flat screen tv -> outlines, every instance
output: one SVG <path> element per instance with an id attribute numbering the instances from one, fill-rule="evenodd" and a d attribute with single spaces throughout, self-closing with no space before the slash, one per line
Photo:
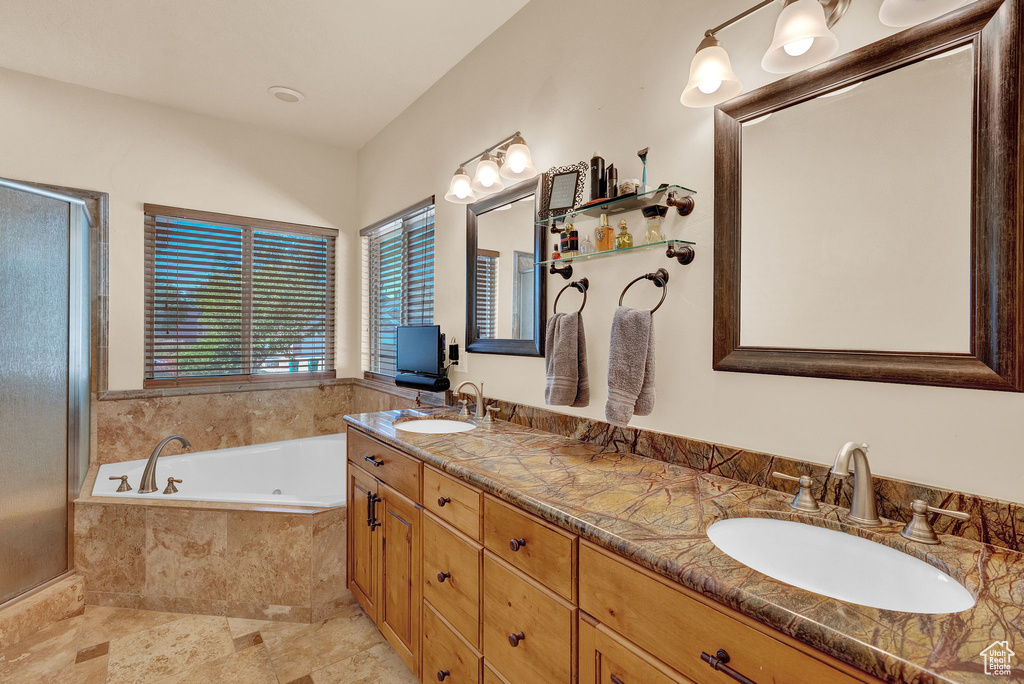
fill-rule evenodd
<path id="1" fill-rule="evenodd" d="M 396 367 L 398 372 L 436 376 L 443 376 L 443 344 L 439 325 L 421 325 L 419 326 L 397 326 L 397 342 Z"/>

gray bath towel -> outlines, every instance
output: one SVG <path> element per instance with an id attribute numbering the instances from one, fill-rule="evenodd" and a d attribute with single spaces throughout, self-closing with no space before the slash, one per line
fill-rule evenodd
<path id="1" fill-rule="evenodd" d="M 584 407 L 589 405 L 590 397 L 586 345 L 582 315 L 578 313 L 555 313 L 547 320 L 546 335 L 546 369 L 547 377 L 545 400 L 548 405 L 567 405 L 575 407 Z"/>
<path id="2" fill-rule="evenodd" d="M 609 423 L 619 426 L 626 426 L 634 415 L 646 416 L 652 413 L 655 402 L 655 348 L 652 311 L 640 310 L 620 306 L 614 314 L 611 333 L 608 400 L 606 406 L 606 418 Z"/>

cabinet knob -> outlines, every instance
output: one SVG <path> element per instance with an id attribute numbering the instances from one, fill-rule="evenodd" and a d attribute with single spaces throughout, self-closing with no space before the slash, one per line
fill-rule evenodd
<path id="1" fill-rule="evenodd" d="M 519 643 L 525 640 L 525 634 L 521 631 L 517 633 L 510 633 L 508 636 L 508 641 L 512 647 L 518 647 Z"/>
<path id="2" fill-rule="evenodd" d="M 451 503 L 451 499 L 448 497 L 442 496 L 437 498 L 437 502 L 439 507 L 444 507 L 446 504 Z"/>
<path id="3" fill-rule="evenodd" d="M 438 681 L 443 681 L 450 676 L 450 671 L 446 669 L 444 670 L 437 670 L 437 677 Z"/>
<path id="4" fill-rule="evenodd" d="M 443 583 L 452 576 L 447 572 L 437 572 L 437 578 L 438 582 Z"/>
<path id="5" fill-rule="evenodd" d="M 510 540 L 509 545 L 510 550 L 514 552 L 518 552 L 521 548 L 525 546 L 527 542 L 524 538 L 520 538 L 516 539 L 514 538 Z"/>
<path id="6" fill-rule="evenodd" d="M 385 463 L 384 461 L 376 458 L 372 455 L 367 455 L 363 457 L 365 461 L 369 462 L 376 467 L 382 467 Z"/>

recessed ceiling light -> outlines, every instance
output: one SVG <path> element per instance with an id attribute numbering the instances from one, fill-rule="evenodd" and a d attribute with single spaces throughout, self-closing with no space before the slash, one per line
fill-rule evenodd
<path id="1" fill-rule="evenodd" d="M 268 89 L 268 93 L 279 100 L 288 103 L 297 103 L 305 100 L 305 96 L 299 91 L 291 88 L 280 86 L 274 86 L 269 88 Z"/>

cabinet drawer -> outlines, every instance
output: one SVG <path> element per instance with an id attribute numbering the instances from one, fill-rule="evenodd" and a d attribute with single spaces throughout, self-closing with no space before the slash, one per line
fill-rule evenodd
<path id="1" fill-rule="evenodd" d="M 423 518 L 423 595 L 474 647 L 479 648 L 480 614 L 479 604 L 481 548 L 465 538 L 446 528 L 428 513 Z"/>
<path id="2" fill-rule="evenodd" d="M 484 558 L 483 651 L 485 659 L 510 682 L 533 682 L 549 684 L 574 682 L 576 609 L 485 552 Z"/>
<path id="3" fill-rule="evenodd" d="M 422 465 L 419 460 L 401 453 L 357 431 L 349 429 L 347 434 L 348 456 L 349 460 L 404 495 L 416 502 L 421 501 L 421 475 Z"/>
<path id="4" fill-rule="evenodd" d="M 726 650 L 731 658 L 728 666 L 754 681 L 778 684 L 803 684 L 807 682 L 848 684 L 859 681 L 877 681 L 866 675 L 854 677 L 846 673 L 855 671 L 822 653 L 810 654 L 798 649 L 794 641 L 784 643 L 785 636 L 774 637 L 766 626 L 756 629 L 746 623 L 754 621 L 742 616 L 735 618 L 725 613 L 726 607 L 714 608 L 697 595 L 627 561 L 585 543 L 580 548 L 580 608 L 607 626 L 683 675 L 700 682 L 728 684 L 735 681 L 701 661 L 701 652 L 713 655 L 720 649 Z"/>
<path id="5" fill-rule="evenodd" d="M 481 511 L 481 501 L 482 495 L 480 491 L 432 468 L 425 466 L 423 476 L 423 500 L 425 508 L 475 540 L 480 541 Z"/>
<path id="6" fill-rule="evenodd" d="M 484 547 L 528 574 L 569 601 L 575 601 L 575 575 L 576 537 L 486 494 L 484 500 Z"/>
<path id="7" fill-rule="evenodd" d="M 592 624 L 592 618 L 581 613 L 579 621 L 579 684 L 692 684 L 691 680 L 673 672 L 601 624 Z"/>
<path id="8" fill-rule="evenodd" d="M 441 681 L 451 684 L 479 684 L 481 675 L 482 658 L 447 625 L 429 603 L 424 603 L 422 655 L 423 681 Z"/>

